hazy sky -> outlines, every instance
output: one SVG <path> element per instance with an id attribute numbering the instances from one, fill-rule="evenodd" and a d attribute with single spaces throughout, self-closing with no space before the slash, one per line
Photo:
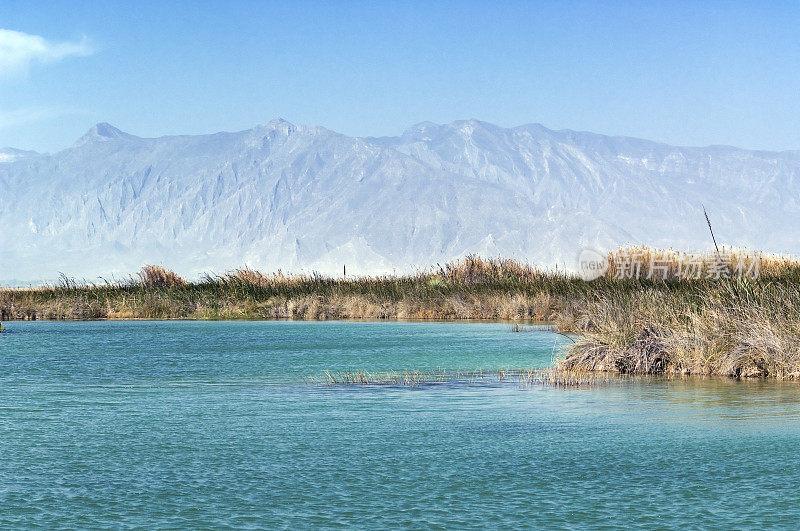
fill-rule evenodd
<path id="1" fill-rule="evenodd" d="M 54 152 L 68 146 L 96 122 L 106 121 L 141 137 L 245 129 L 279 116 L 293 122 L 323 126 L 352 135 L 395 135 L 417 122 L 475 118 L 507 126 L 538 122 L 555 129 L 566 128 L 641 137 L 685 145 L 729 144 L 751 148 L 800 150 L 800 2 L 479 2 L 230 2 L 46 2 L 1 0 L 0 11 L 0 145 Z"/>

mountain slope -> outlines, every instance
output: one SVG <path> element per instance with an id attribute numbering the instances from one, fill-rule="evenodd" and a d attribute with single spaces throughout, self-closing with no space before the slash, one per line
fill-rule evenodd
<path id="1" fill-rule="evenodd" d="M 4 149 L 0 158 L 0 280 L 54 278 L 60 272 L 81 278 L 131 272 L 144 263 L 163 263 L 189 276 L 247 265 L 255 268 L 339 272 L 345 263 L 350 273 L 405 271 L 473 253 L 520 258 L 544 265 L 574 268 L 578 251 L 586 246 L 604 249 L 631 242 L 691 249 L 709 247 L 701 203 L 707 207 L 722 243 L 798 254 L 800 244 L 794 221 L 800 212 L 800 152 L 756 152 L 727 147 L 682 148 L 636 139 L 548 129 L 536 124 L 507 129 L 476 121 L 417 125 L 398 138 L 352 138 L 318 127 L 296 126 L 279 119 L 247 131 L 207 135 L 140 138 L 99 123 L 70 148 L 50 156 Z"/>

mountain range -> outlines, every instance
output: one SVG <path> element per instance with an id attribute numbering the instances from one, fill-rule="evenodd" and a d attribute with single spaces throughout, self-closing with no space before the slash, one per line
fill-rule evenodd
<path id="1" fill-rule="evenodd" d="M 505 128 L 474 120 L 446 124 L 420 123 L 398 137 L 350 137 L 321 127 L 299 126 L 277 119 L 249 130 L 193 136 L 136 137 L 105 123 L 95 125 L 71 147 L 51 155 L 7 148 L 0 150 L 0 282 L 34 282 L 65 275 L 83 279 L 128 275 L 146 263 L 163 264 L 188 277 L 245 266 L 266 271 L 309 272 L 360 274 L 406 272 L 469 255 L 516 258 L 545 267 L 574 270 L 578 253 L 586 247 L 602 251 L 630 243 L 689 250 L 708 249 L 711 242 L 703 211 L 706 206 L 719 243 L 791 254 L 800 252 L 800 151 L 751 151 L 727 146 L 677 147 L 645 140 L 565 130 L 555 131 L 536 124 Z"/>

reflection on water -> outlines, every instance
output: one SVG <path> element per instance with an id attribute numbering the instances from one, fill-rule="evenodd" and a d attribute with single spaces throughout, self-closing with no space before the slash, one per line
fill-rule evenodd
<path id="1" fill-rule="evenodd" d="M 0 338 L 0 526 L 226 526 L 495 527 L 529 525 L 558 526 L 783 526 L 800 518 L 797 487 L 800 482 L 800 385 L 791 382 L 739 381 L 715 378 L 618 378 L 580 389 L 527 386 L 491 379 L 405 386 L 327 386 L 310 384 L 307 377 L 325 371 L 476 370 L 547 366 L 565 339 L 547 332 L 512 333 L 507 325 L 435 323 L 10 323 L 11 333 Z"/>
<path id="2" fill-rule="evenodd" d="M 800 386 L 799 382 L 755 379 L 749 380 L 737 380 L 719 377 L 702 377 L 692 376 L 671 378 L 651 377 L 640 377 L 622 380 L 617 385 L 623 388 L 606 396 L 616 396 L 632 408 L 642 407 L 657 408 L 664 415 L 684 416 L 689 419 L 701 421 L 725 421 L 748 420 L 755 422 L 784 422 L 800 420 Z"/>

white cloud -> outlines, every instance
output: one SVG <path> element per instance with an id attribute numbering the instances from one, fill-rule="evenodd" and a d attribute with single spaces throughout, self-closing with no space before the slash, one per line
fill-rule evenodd
<path id="1" fill-rule="evenodd" d="M 32 64 L 39 63 L 44 64 L 58 61 L 71 56 L 86 56 L 92 54 L 93 50 L 85 36 L 78 42 L 63 42 L 57 43 L 51 42 L 38 35 L 32 35 L 17 31 L 5 29 L 0 29 L 0 78 L 25 74 Z"/>

